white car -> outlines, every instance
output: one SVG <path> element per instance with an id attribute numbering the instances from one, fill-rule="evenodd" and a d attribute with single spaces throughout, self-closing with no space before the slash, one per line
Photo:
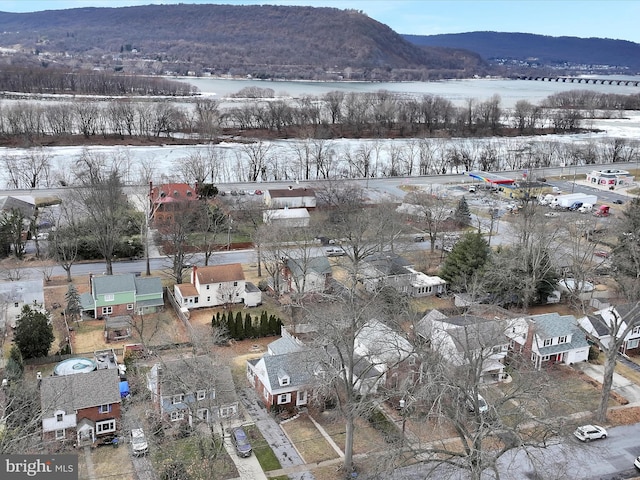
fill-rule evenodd
<path id="1" fill-rule="evenodd" d="M 489 407 L 485 399 L 479 394 L 478 393 L 477 401 L 479 413 L 486 413 L 489 409 Z M 471 412 L 475 412 L 475 407 L 474 403 L 470 397 L 467 401 L 468 410 Z"/>
<path id="2" fill-rule="evenodd" d="M 606 429 L 600 426 L 594 425 L 585 425 L 577 428 L 574 432 L 574 436 L 580 440 L 584 442 L 588 442 L 595 439 L 603 439 L 607 438 L 607 433 Z"/>
<path id="3" fill-rule="evenodd" d="M 148 453 L 148 444 L 144 432 L 142 428 L 135 428 L 131 430 L 131 442 L 133 454 L 137 456 L 142 455 Z"/>
<path id="4" fill-rule="evenodd" d="M 546 217 L 558 217 L 559 215 L 559 213 L 557 212 L 548 212 L 543 215 Z"/>

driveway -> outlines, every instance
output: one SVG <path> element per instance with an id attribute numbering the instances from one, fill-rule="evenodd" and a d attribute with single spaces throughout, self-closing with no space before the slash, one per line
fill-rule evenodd
<path id="1" fill-rule="evenodd" d="M 612 390 L 619 394 L 628 400 L 630 404 L 635 404 L 640 405 L 640 387 L 626 378 L 614 372 L 613 379 Z M 574 368 L 580 370 L 590 377 L 601 383 L 603 382 L 604 374 L 604 365 L 594 365 L 587 362 L 582 362 L 574 364 Z"/>
<path id="2" fill-rule="evenodd" d="M 247 387 L 240 390 L 240 399 L 247 413 L 253 420 L 268 444 L 269 444 L 280 463 L 283 468 L 300 465 L 304 465 L 304 461 L 300 456 L 279 425 L 271 416 L 252 388 Z M 310 472 L 290 473 L 289 478 L 296 480 L 315 480 L 313 475 Z"/>

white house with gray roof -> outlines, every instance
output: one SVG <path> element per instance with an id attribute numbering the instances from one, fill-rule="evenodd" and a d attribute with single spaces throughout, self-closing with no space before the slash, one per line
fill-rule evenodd
<path id="1" fill-rule="evenodd" d="M 284 260 L 280 273 L 280 280 L 279 284 L 281 293 L 324 293 L 329 287 L 332 276 L 332 267 L 327 257 L 323 254 L 322 256 L 303 259 L 296 259 L 288 258 Z"/>
<path id="2" fill-rule="evenodd" d="M 536 368 L 540 369 L 544 364 L 561 363 L 568 365 L 588 360 L 589 346 L 585 334 L 580 328 L 576 319 L 573 315 L 561 315 L 554 312 L 545 314 L 531 316 L 514 320 L 511 329 L 506 332 L 511 340 L 511 348 L 517 353 L 529 355 Z"/>
<path id="3" fill-rule="evenodd" d="M 24 305 L 28 305 L 38 311 L 44 311 L 44 300 L 43 279 L 38 280 L 30 280 L 11 282 L 0 282 L 0 330 L 4 330 L 7 325 L 14 328 Z"/>
<path id="4" fill-rule="evenodd" d="M 289 409 L 306 406 L 309 399 L 309 391 L 314 375 L 314 362 L 310 351 L 306 346 L 283 329 L 281 338 L 269 344 L 267 348 L 267 353 L 260 358 L 247 361 L 246 375 L 249 382 L 253 386 L 268 409 L 274 408 Z"/>
<path id="5" fill-rule="evenodd" d="M 637 303 L 629 303 L 610 307 L 600 310 L 581 318 L 578 322 L 580 326 L 591 339 L 599 341 L 604 348 L 608 348 L 614 337 L 618 337 L 624 334 L 629 325 L 633 325 L 626 334 L 620 347 L 620 351 L 625 354 L 637 354 L 640 350 L 640 305 Z"/>
<path id="6" fill-rule="evenodd" d="M 106 368 L 79 374 L 43 377 L 40 386 L 43 438 L 47 442 L 70 442 L 79 447 L 94 444 L 104 438 L 111 438 L 120 431 L 121 410 L 120 379 L 117 369 Z"/>

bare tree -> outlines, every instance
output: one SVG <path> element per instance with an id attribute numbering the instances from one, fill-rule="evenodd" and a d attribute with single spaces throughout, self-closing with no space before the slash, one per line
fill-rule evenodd
<path id="1" fill-rule="evenodd" d="M 452 215 L 452 210 L 451 206 L 446 199 L 437 194 L 432 194 L 424 192 L 415 192 L 407 196 L 406 202 L 412 205 L 416 210 L 416 222 L 422 226 L 427 233 L 429 237 L 431 252 L 435 251 L 437 237 L 442 231 L 443 225 L 448 218 Z"/>

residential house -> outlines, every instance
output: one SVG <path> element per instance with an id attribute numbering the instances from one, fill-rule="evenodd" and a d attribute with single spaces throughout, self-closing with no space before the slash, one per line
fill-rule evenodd
<path id="1" fill-rule="evenodd" d="M 40 389 L 42 416 L 43 439 L 47 442 L 72 442 L 79 447 L 96 444 L 101 441 L 108 440 L 117 435 L 121 428 L 121 408 L 120 379 L 117 368 L 105 368 L 82 373 L 41 378 Z"/>
<path id="2" fill-rule="evenodd" d="M 578 324 L 589 337 L 600 342 L 604 348 L 608 348 L 613 339 L 613 334 L 615 331 L 616 336 L 622 335 L 631 323 L 635 324 L 626 335 L 620 347 L 620 352 L 624 354 L 636 354 L 640 353 L 640 308 L 635 303 L 630 303 L 616 306 L 611 306 L 605 309 L 600 310 L 579 319 Z"/>
<path id="3" fill-rule="evenodd" d="M 12 211 L 18 211 L 26 219 L 30 219 L 35 215 L 36 209 L 34 197 L 29 196 L 0 196 L 0 212 L 10 213 Z"/>
<path id="4" fill-rule="evenodd" d="M 269 344 L 266 353 L 260 359 L 247 360 L 246 373 L 249 383 L 253 386 L 268 409 L 276 408 L 292 410 L 306 406 L 309 400 L 309 392 L 314 373 L 314 362 L 310 350 L 301 342 L 290 334 L 283 328 L 281 338 Z"/>
<path id="5" fill-rule="evenodd" d="M 17 321 L 25 304 L 30 306 L 30 307 L 39 311 L 44 311 L 44 300 L 43 279 L 38 280 L 27 280 L 11 282 L 0 282 L 0 331 L 5 329 L 7 324 L 14 329 Z"/>
<path id="6" fill-rule="evenodd" d="M 264 201 L 266 206 L 273 209 L 282 209 L 287 208 L 291 209 L 306 208 L 316 208 L 316 195 L 314 190 L 306 187 L 300 188 L 294 188 L 291 186 L 286 189 L 269 189 L 264 192 Z"/>
<path id="7" fill-rule="evenodd" d="M 462 315 L 447 317 L 437 310 L 431 310 L 417 325 L 416 332 L 431 348 L 439 352 L 442 357 L 456 367 L 467 365 L 471 362 L 477 362 L 481 369 L 479 381 L 486 382 L 501 381 L 506 379 L 504 360 L 507 355 L 510 341 L 505 332 L 512 326 L 509 320 L 489 319 L 473 315 Z"/>
<path id="8" fill-rule="evenodd" d="M 187 421 L 191 427 L 198 422 L 209 423 L 232 419 L 238 415 L 238 400 L 233 380 L 229 366 L 217 364 L 208 356 L 198 356 L 178 359 L 156 364 L 151 369 L 147 375 L 147 388 L 151 391 L 152 400 L 158 412 L 163 419 L 172 422 Z"/>
<path id="9" fill-rule="evenodd" d="M 276 225 L 284 227 L 307 227 L 310 223 L 310 214 L 306 208 L 286 208 L 282 209 L 275 209 L 265 210 L 263 213 L 263 222 L 268 225 Z"/>
<path id="10" fill-rule="evenodd" d="M 376 318 L 365 323 L 356 334 L 354 343 L 353 374 L 356 380 L 355 387 L 361 395 L 374 394 L 381 388 L 393 389 L 404 388 L 421 381 L 421 368 L 410 342 L 402 335 Z M 329 346 L 326 351 L 330 364 L 338 371 L 344 368 L 352 368 L 348 365 L 343 365 L 339 353 L 334 346 Z"/>
<path id="11" fill-rule="evenodd" d="M 150 182 L 149 189 L 150 212 L 149 217 L 155 225 L 165 225 L 174 223 L 176 213 L 180 215 L 184 210 L 186 202 L 192 202 L 197 200 L 198 196 L 196 190 L 186 183 L 172 183 L 155 186 Z"/>
<path id="12" fill-rule="evenodd" d="M 179 307 L 190 309 L 220 306 L 220 305 L 242 303 L 250 307 L 256 306 L 262 303 L 261 291 L 250 282 L 245 281 L 242 265 L 238 263 L 200 267 L 194 266 L 191 272 L 190 283 L 176 284 L 174 288 L 174 294 Z"/>
<path id="13" fill-rule="evenodd" d="M 80 295 L 80 303 L 83 312 L 92 312 L 95 317 L 130 315 L 136 313 L 140 314 L 153 313 L 163 308 L 164 302 L 162 283 L 160 277 L 139 277 L 132 274 L 120 274 L 116 275 L 90 276 L 91 291 Z"/>
<path id="14" fill-rule="evenodd" d="M 414 269 L 409 261 L 399 255 L 388 252 L 383 252 L 366 257 L 363 262 L 360 278 L 367 291 L 374 292 L 384 287 L 392 287 L 398 292 L 413 297 L 420 297 L 443 294 L 446 290 L 446 281 L 436 276 L 429 276 Z"/>
<path id="15" fill-rule="evenodd" d="M 328 290 L 332 277 L 332 269 L 328 257 L 324 256 L 300 259 L 285 258 L 280 271 L 280 276 L 279 287 L 281 293 L 322 293 Z"/>
<path id="16" fill-rule="evenodd" d="M 555 312 L 546 314 L 536 315 L 513 320 L 506 334 L 510 339 L 510 349 L 517 354 L 528 355 L 536 368 L 540 369 L 543 365 L 558 363 L 569 365 L 588 360 L 589 345 L 584 333 L 578 325 L 576 318 L 571 315 L 562 315 Z"/>

